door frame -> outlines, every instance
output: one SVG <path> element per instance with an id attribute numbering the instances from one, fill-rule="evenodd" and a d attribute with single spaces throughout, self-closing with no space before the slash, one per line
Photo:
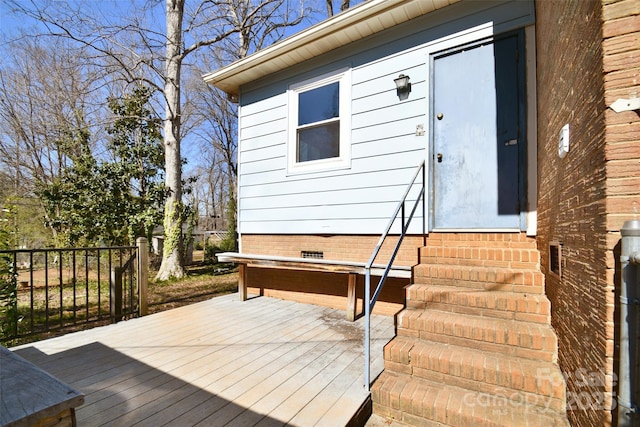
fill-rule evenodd
<path id="1" fill-rule="evenodd" d="M 516 30 L 484 37 L 473 41 L 460 43 L 460 44 L 429 52 L 428 57 L 429 69 L 428 73 L 429 95 L 428 104 L 429 140 L 426 161 L 428 165 L 428 198 L 429 202 L 428 223 L 428 231 L 452 231 L 461 232 L 465 231 L 482 232 L 505 232 L 526 231 L 530 235 L 535 235 L 536 231 L 535 223 L 536 219 L 535 211 L 532 218 L 528 218 L 529 202 L 530 197 L 536 197 L 537 183 L 532 186 L 529 182 L 532 176 L 527 170 L 531 166 L 537 168 L 537 162 L 529 165 L 530 145 L 535 149 L 535 134 L 528 125 L 531 118 L 529 110 L 532 106 L 529 96 L 530 90 L 535 91 L 535 87 L 527 90 L 532 80 L 535 84 L 535 72 L 533 79 L 529 78 L 528 68 L 531 57 L 527 42 L 529 32 L 524 27 Z M 434 133 L 436 117 L 434 109 L 434 62 L 436 58 L 457 53 L 471 47 L 494 42 L 500 38 L 517 37 L 518 55 L 518 108 L 519 138 L 523 141 L 518 143 L 518 185 L 520 214 L 519 229 L 491 228 L 460 228 L 450 229 L 434 228 L 435 210 L 435 193 L 434 189 L 436 162 L 434 146 Z M 535 96 L 532 103 L 535 108 Z M 534 225 L 528 224 L 533 220 Z M 538 173 L 534 170 L 534 176 Z M 530 125 L 535 125 L 535 121 Z M 533 143 L 529 140 L 533 138 Z"/>

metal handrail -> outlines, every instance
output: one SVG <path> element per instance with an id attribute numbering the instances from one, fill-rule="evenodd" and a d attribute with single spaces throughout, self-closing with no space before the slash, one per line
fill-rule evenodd
<path id="1" fill-rule="evenodd" d="M 422 235 L 426 235 L 425 181 L 426 183 L 425 162 L 423 161 L 417 169 L 403 196 L 395 210 L 385 230 L 382 234 L 365 267 L 365 295 L 366 299 L 365 310 L 365 335 L 364 339 L 365 365 L 365 389 L 370 392 L 371 381 L 370 364 L 370 315 L 377 300 L 406 233 L 420 201 L 422 198 L 422 216 L 423 220 L 422 227 Z M 373 295 L 371 297 L 371 268 L 381 249 L 384 242 L 397 218 L 400 212 L 402 216 L 402 225 L 400 234 L 393 251 L 384 271 L 379 280 Z M 422 186 L 413 206 L 408 218 L 405 217 L 405 206 L 406 200 L 417 179 L 421 174 L 422 178 Z"/>

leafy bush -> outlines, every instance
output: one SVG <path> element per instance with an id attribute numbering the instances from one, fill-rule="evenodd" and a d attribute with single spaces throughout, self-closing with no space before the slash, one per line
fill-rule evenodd
<path id="1" fill-rule="evenodd" d="M 17 279 L 16 266 L 14 265 L 12 257 L 8 254 L 0 254 L 0 338 L 3 342 L 17 334 L 18 315 L 17 294 Z M 10 234 L 8 228 L 9 220 L 3 216 L 0 216 L 0 250 L 5 250 L 10 248 L 9 240 Z M 10 210 L 4 208 L 1 213 L 10 214 Z"/>

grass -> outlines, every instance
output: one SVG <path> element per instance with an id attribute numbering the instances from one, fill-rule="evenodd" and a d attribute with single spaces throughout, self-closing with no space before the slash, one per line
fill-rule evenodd
<path id="1" fill-rule="evenodd" d="M 63 285 L 61 290 L 60 285 L 49 286 L 48 298 L 43 287 L 33 287 L 33 319 L 31 319 L 31 288 L 19 289 L 18 304 L 21 320 L 18 324 L 18 338 L 2 340 L 2 345 L 7 347 L 24 344 L 65 334 L 71 332 L 111 323 L 109 301 L 109 283 L 102 283 L 98 289 L 98 282 L 89 280 L 89 282 L 79 282 L 74 286 L 68 283 Z M 237 272 L 226 265 L 201 263 L 187 267 L 187 275 L 184 279 L 159 282 L 150 279 L 148 290 L 148 312 L 151 314 L 209 299 L 214 297 L 236 292 L 238 277 Z M 100 304 L 98 304 L 98 294 L 100 294 Z M 60 303 L 62 291 L 62 308 Z M 123 295 L 123 300 L 128 299 Z M 149 277 L 153 277 L 152 271 Z"/>

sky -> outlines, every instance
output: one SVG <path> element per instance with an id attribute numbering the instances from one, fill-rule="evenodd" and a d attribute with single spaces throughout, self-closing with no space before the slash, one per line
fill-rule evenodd
<path id="1" fill-rule="evenodd" d="M 72 3 L 78 3 L 84 6 L 91 7 L 91 11 L 102 19 L 109 20 L 116 20 L 118 16 L 130 16 L 133 10 L 139 10 L 139 6 L 148 2 L 148 0 L 67 0 Z M 43 29 L 37 27 L 41 24 L 34 20 L 28 20 L 11 13 L 10 0 L 0 0 L 0 45 L 5 44 L 6 40 L 16 37 L 22 30 L 35 35 Z M 188 159 L 187 171 L 198 164 L 199 154 L 194 144 L 182 144 L 183 156 Z M 158 4 L 153 9 L 153 13 L 149 18 L 154 20 L 158 26 L 164 25 L 164 0 L 158 0 Z M 314 5 L 319 12 L 313 19 L 317 21 L 326 18 L 326 9 L 325 0 L 304 0 L 308 4 Z M 315 22 L 307 22 L 288 31 L 289 35 L 294 34 Z M 44 0 L 16 0 L 28 6 L 32 1 L 44 3 Z M 54 0 L 54 4 L 62 6 L 68 1 Z M 334 0 L 334 8 L 338 11 L 340 0 Z M 352 0 L 352 6 L 362 2 L 362 0 Z M 2 60 L 0 56 L 0 69 L 2 66 Z"/>

